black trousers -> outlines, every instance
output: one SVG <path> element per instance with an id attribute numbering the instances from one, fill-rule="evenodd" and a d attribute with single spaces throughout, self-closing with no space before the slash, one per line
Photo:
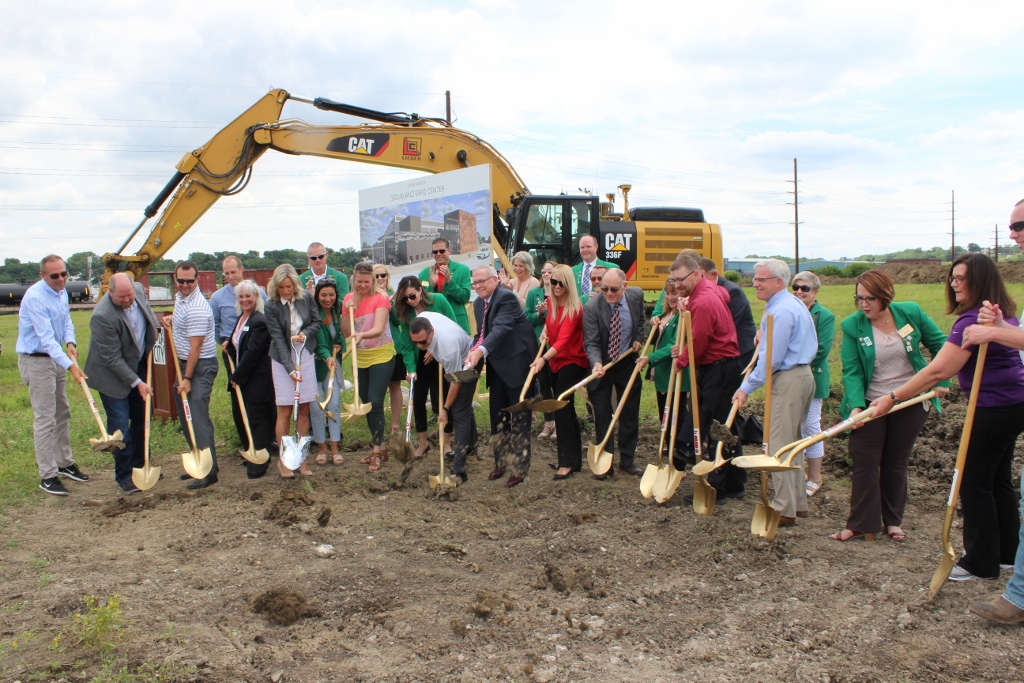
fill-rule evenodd
<path id="1" fill-rule="evenodd" d="M 529 470 L 531 455 L 530 431 L 531 411 L 507 412 L 504 408 L 517 404 L 524 385 L 509 385 L 504 382 L 498 372 L 488 363 L 487 374 L 489 385 L 489 412 L 492 436 L 500 435 L 493 449 L 496 469 L 512 468 L 513 474 L 525 474 Z"/>
<path id="2" fill-rule="evenodd" d="M 426 432 L 428 427 L 428 420 L 426 402 L 429 395 L 433 414 L 437 414 L 439 409 L 438 396 L 438 362 L 432 359 L 428 364 L 424 362 L 425 351 L 416 349 L 416 380 L 413 390 L 413 410 L 416 433 Z M 447 380 L 443 380 L 443 390 L 446 396 L 450 386 Z M 446 434 L 452 434 L 453 426 L 450 421 L 445 430 Z"/>
<path id="3" fill-rule="evenodd" d="M 732 406 L 732 398 L 741 383 L 743 367 L 739 358 L 734 358 L 697 368 L 697 396 L 700 415 L 700 438 L 702 459 L 713 460 L 719 443 L 709 437 L 713 419 L 725 425 Z M 728 463 L 708 475 L 708 482 L 715 488 L 724 493 L 738 493 L 744 491 L 747 478 L 747 471 Z M 691 410 L 681 428 L 676 445 L 678 453 L 681 441 L 688 442 L 692 453 L 694 438 L 694 422 Z M 743 454 L 738 440 L 733 447 L 723 447 L 723 457 L 728 459 Z M 734 435 L 738 433 L 735 424 L 731 429 Z"/>
<path id="4" fill-rule="evenodd" d="M 615 388 L 620 401 L 635 366 L 633 362 L 624 362 L 614 366 L 601 378 L 591 383 L 589 391 L 594 410 L 595 420 L 595 443 L 599 443 L 606 435 L 614 411 L 612 407 L 612 389 Z M 627 466 L 633 464 L 638 440 L 638 424 L 640 403 L 643 381 L 638 377 L 625 401 L 617 423 L 619 459 L 620 466 Z M 604 450 L 614 454 L 614 439 L 610 439 Z"/>
<path id="5" fill-rule="evenodd" d="M 275 430 L 277 414 L 277 409 L 274 398 L 272 396 L 269 401 L 259 402 L 245 401 L 246 412 L 253 438 L 253 449 L 257 451 L 265 449 L 272 453 L 273 441 L 275 437 Z M 248 478 L 257 478 L 267 471 L 269 464 L 269 460 L 260 466 L 246 461 L 247 474 Z M 240 411 L 236 418 L 240 423 Z M 233 402 L 233 415 L 235 411 L 235 403 Z M 243 446 L 243 450 L 248 450 L 247 446 Z M 244 435 L 244 424 L 241 431 Z"/>
<path id="6" fill-rule="evenodd" d="M 567 398 L 568 404 L 553 413 L 557 434 L 557 455 L 559 468 L 570 468 L 574 471 L 580 471 L 582 467 L 582 442 L 579 422 L 575 406 L 575 392 Z M 560 394 L 580 381 L 589 374 L 588 368 L 573 364 L 564 366 L 557 372 L 551 373 L 554 384 L 555 394 Z"/>
<path id="7" fill-rule="evenodd" d="M 960 492 L 963 515 L 963 537 L 965 553 L 958 564 L 976 576 L 995 579 L 999 574 L 999 564 L 1014 565 L 1019 539 L 1020 521 L 1017 492 L 1012 485 L 1012 462 L 1016 439 L 1024 429 L 1024 402 L 1007 406 L 976 408 Z"/>

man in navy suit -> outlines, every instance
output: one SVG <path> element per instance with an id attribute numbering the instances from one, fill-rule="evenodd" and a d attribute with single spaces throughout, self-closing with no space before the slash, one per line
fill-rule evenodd
<path id="1" fill-rule="evenodd" d="M 509 413 L 504 408 L 518 403 L 531 363 L 538 349 L 536 336 L 515 294 L 509 290 L 498 286 L 497 274 L 493 267 L 485 266 L 472 271 L 471 284 L 478 296 L 474 303 L 474 313 L 478 331 L 466 360 L 467 366 L 476 367 L 486 358 L 489 393 L 489 404 L 492 436 L 502 434 L 499 439 L 492 439 L 495 462 L 495 467 L 488 477 L 492 481 L 503 477 L 508 466 L 513 470 L 505 485 L 513 488 L 525 479 L 530 463 L 530 424 L 532 413 L 528 411 Z"/>
<path id="2" fill-rule="evenodd" d="M 99 392 L 107 416 L 108 434 L 120 429 L 125 447 L 114 451 L 115 479 L 123 492 L 130 494 L 140 491 L 132 482 L 132 470 L 143 466 L 145 415 L 145 396 L 154 393 L 145 380 L 147 372 L 146 360 L 155 343 L 157 322 L 146 300 L 142 284 L 134 283 L 127 273 L 118 273 L 111 276 L 108 294 L 97 303 L 90 321 L 91 341 L 85 368 L 89 386 Z"/>

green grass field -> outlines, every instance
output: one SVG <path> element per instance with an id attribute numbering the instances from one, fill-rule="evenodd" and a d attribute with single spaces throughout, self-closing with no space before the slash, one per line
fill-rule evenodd
<path id="1" fill-rule="evenodd" d="M 19 376 L 15 349 L 18 319 L 16 315 L 0 316 L 0 341 L 4 347 L 0 360 L 0 510 L 37 495 L 38 474 L 34 459 L 32 432 L 32 415 L 27 392 Z M 88 404 L 79 387 L 69 383 L 68 391 L 72 412 L 72 444 L 76 460 L 86 472 L 100 472 L 99 477 L 112 477 L 112 457 L 104 453 L 93 453 L 87 439 L 98 434 Z M 843 318 L 855 311 L 852 285 L 824 286 L 819 293 L 819 302 L 836 315 L 836 335 L 830 362 L 834 396 L 841 394 L 841 368 L 839 364 L 840 324 Z M 161 424 L 155 421 L 151 441 L 151 456 L 154 464 L 165 466 L 167 475 L 177 474 L 180 467 L 179 455 L 187 446 L 176 423 Z M 897 300 L 918 302 L 943 330 L 949 331 L 954 317 L 944 315 L 943 287 L 934 283 L 897 286 Z M 228 392 L 219 390 L 214 393 L 211 410 L 214 420 L 219 453 L 232 459 L 238 446 L 231 417 Z M 84 363 L 89 344 L 89 311 L 75 311 L 72 315 Z M 364 419 L 356 418 L 342 426 L 346 440 L 356 438 L 366 443 L 369 435 Z M 651 384 L 645 384 L 641 410 L 644 415 L 657 416 L 655 393 Z M 745 288 L 756 320 L 760 319 L 764 304 L 757 300 L 753 289 Z M 1024 283 L 1008 284 L 1011 293 L 1018 302 L 1024 302 Z M 482 429 L 489 424 L 486 403 L 476 412 Z M 351 366 L 346 364 L 346 375 L 351 380 Z M 224 381 L 221 375 L 217 386 L 224 387 Z M 51 504 L 60 504 L 59 500 L 50 499 Z"/>

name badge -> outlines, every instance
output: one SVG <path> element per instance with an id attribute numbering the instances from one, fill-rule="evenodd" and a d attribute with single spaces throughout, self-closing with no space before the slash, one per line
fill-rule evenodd
<path id="1" fill-rule="evenodd" d="M 906 339 L 913 333 L 914 329 L 909 323 L 899 330 L 898 329 L 898 334 L 901 338 Z"/>
<path id="2" fill-rule="evenodd" d="M 244 332 L 248 332 L 250 328 L 249 327 L 248 325 L 244 326 L 243 325 L 242 331 Z"/>
<path id="3" fill-rule="evenodd" d="M 863 346 L 868 347 L 869 347 L 873 346 L 873 342 L 871 337 L 865 336 L 860 339 L 861 342 Z"/>

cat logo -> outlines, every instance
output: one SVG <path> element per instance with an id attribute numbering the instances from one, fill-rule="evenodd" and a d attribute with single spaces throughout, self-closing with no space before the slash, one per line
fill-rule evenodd
<path id="1" fill-rule="evenodd" d="M 380 157 L 389 146 L 390 134 L 370 133 L 371 134 L 345 136 L 333 139 L 327 144 L 327 151 L 376 157 Z"/>
<path id="2" fill-rule="evenodd" d="M 605 250 L 611 252 L 621 252 L 630 250 L 633 234 L 627 233 L 607 233 L 605 236 Z"/>
<path id="3" fill-rule="evenodd" d="M 421 146 L 422 138 L 413 138 L 407 137 L 403 139 L 402 160 L 418 160 L 421 155 Z"/>

